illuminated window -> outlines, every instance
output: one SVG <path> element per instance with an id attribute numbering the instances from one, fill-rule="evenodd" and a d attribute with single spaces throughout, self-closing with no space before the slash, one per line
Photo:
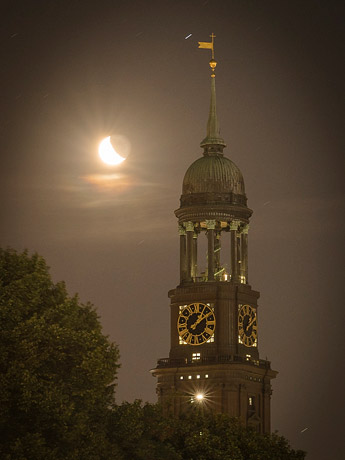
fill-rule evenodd
<path id="1" fill-rule="evenodd" d="M 205 378 L 209 378 L 209 375 L 207 374 L 205 374 Z"/>
<path id="2" fill-rule="evenodd" d="M 242 275 L 240 277 L 240 281 L 242 284 L 246 284 L 246 277 Z"/>
<path id="3" fill-rule="evenodd" d="M 248 396 L 248 414 L 249 416 L 254 414 L 255 412 L 255 397 L 253 396 Z"/>
<path id="4" fill-rule="evenodd" d="M 197 375 L 196 378 L 199 379 L 200 379 L 200 375 Z"/>
<path id="5" fill-rule="evenodd" d="M 192 361 L 197 361 L 201 359 L 201 353 L 199 352 L 195 353 L 192 353 Z"/>
<path id="6" fill-rule="evenodd" d="M 183 380 L 185 378 L 182 376 L 180 376 L 180 380 Z"/>
<path id="7" fill-rule="evenodd" d="M 189 374 L 188 379 L 191 380 L 192 378 L 191 374 L 190 376 Z"/>

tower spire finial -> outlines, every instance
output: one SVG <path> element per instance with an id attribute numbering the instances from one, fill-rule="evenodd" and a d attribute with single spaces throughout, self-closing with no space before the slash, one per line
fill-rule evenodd
<path id="1" fill-rule="evenodd" d="M 223 149 L 226 145 L 224 141 L 220 136 L 219 124 L 216 112 L 216 99 L 215 76 L 215 70 L 217 62 L 214 58 L 214 39 L 216 36 L 212 33 L 210 37 L 212 41 L 210 42 L 198 42 L 199 48 L 206 49 L 211 49 L 212 53 L 212 58 L 209 62 L 210 67 L 212 72 L 211 77 L 211 96 L 209 116 L 207 126 L 207 135 L 205 139 L 201 142 L 200 146 L 204 148 L 204 154 L 208 155 L 211 154 L 223 154 Z"/>
<path id="2" fill-rule="evenodd" d="M 212 73 L 211 77 L 215 78 L 215 68 L 217 64 L 217 63 L 214 58 L 214 38 L 216 38 L 216 37 L 213 33 L 210 35 L 211 41 L 212 42 L 198 42 L 199 48 L 206 49 L 211 49 L 212 55 L 212 57 L 210 61 L 209 62 L 210 68 L 211 66 Z"/>

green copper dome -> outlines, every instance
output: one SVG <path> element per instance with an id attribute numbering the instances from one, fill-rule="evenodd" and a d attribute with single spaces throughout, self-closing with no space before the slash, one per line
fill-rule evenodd
<path id="1" fill-rule="evenodd" d="M 185 175 L 183 182 L 182 194 L 185 195 L 193 193 L 233 193 L 237 195 L 245 195 L 245 188 L 242 174 L 238 167 L 229 159 L 223 156 L 217 155 L 205 155 L 194 162 L 188 169 Z"/>
<path id="2" fill-rule="evenodd" d="M 242 174 L 238 167 L 229 159 L 219 154 L 217 155 L 205 155 L 194 162 L 188 169 L 184 177 L 182 189 L 181 206 L 186 206 L 198 204 L 225 203 L 228 205 L 246 205 L 245 185 Z"/>

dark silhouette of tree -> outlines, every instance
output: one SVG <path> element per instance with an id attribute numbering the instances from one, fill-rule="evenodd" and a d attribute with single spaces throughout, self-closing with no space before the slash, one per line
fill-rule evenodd
<path id="1" fill-rule="evenodd" d="M 53 284 L 44 259 L 36 254 L 30 257 L 27 252 L 20 254 L 13 250 L 0 250 L 0 452 L 0 458 L 6 460 L 58 460 L 91 459 L 96 460 L 109 458 L 105 428 L 110 406 L 114 401 L 114 386 L 118 364 L 118 349 L 103 335 L 97 315 L 91 304 L 81 305 L 77 296 L 68 297 L 64 283 Z"/>
<path id="2" fill-rule="evenodd" d="M 192 407 L 178 418 L 164 418 L 159 405 L 143 404 L 136 400 L 133 404 L 127 403 L 115 407 L 109 420 L 109 438 L 114 446 L 115 458 L 125 460 L 265 460 L 301 460 L 305 459 L 305 453 L 299 450 L 293 450 L 285 438 L 275 433 L 271 435 L 262 435 L 252 429 L 244 427 L 238 420 L 223 414 L 213 414 L 205 412 L 198 406 Z"/>

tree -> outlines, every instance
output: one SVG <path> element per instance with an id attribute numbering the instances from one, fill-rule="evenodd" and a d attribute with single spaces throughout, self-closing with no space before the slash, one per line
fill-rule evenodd
<path id="1" fill-rule="evenodd" d="M 244 427 L 239 421 L 224 414 L 214 414 L 201 411 L 196 407 L 177 418 L 164 418 L 158 405 L 146 404 L 142 405 L 140 401 L 136 401 L 132 404 L 126 403 L 115 407 L 109 420 L 109 439 L 116 448 L 116 454 L 123 460 L 211 460 L 304 460 L 305 452 L 291 449 L 287 440 L 278 434 L 264 435 L 258 433 L 252 429 Z"/>
<path id="2" fill-rule="evenodd" d="M 160 406 L 147 403 L 143 405 L 138 399 L 133 403 L 125 402 L 118 406 L 114 406 L 109 420 L 108 429 L 108 437 L 113 447 L 113 452 L 116 452 L 116 456 L 109 459 L 134 460 L 182 460 L 182 457 L 170 442 L 171 428 L 175 424 L 175 420 L 171 420 L 163 417 Z"/>
<path id="3" fill-rule="evenodd" d="M 92 304 L 80 304 L 77 296 L 68 297 L 64 283 L 53 284 L 44 259 L 36 254 L 29 256 L 27 252 L 20 254 L 13 250 L 0 250 L 0 430 L 1 434 L 0 449 L 0 458 L 7 460 L 109 459 L 105 427 L 109 413 L 109 407 L 114 401 L 114 389 L 119 356 L 117 347 L 103 335 L 98 317 Z"/>

